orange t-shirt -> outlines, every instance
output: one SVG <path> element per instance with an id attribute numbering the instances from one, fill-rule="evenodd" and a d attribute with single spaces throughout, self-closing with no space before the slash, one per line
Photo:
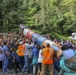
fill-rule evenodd
<path id="1" fill-rule="evenodd" d="M 42 58 L 42 64 L 53 64 L 54 62 L 54 50 L 50 48 L 44 48 L 42 51 L 43 60 Z"/>
<path id="2" fill-rule="evenodd" d="M 24 56 L 24 54 L 25 46 L 23 45 L 19 45 L 18 48 L 18 55 L 20 56 Z"/>

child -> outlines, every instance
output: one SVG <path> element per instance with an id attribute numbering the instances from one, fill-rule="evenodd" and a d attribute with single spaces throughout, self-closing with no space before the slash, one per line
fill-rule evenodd
<path id="1" fill-rule="evenodd" d="M 16 52 L 15 48 L 12 48 L 12 52 L 11 57 L 12 55 L 12 60 L 15 71 L 16 75 L 17 73 L 17 68 L 19 68 L 20 70 L 19 64 L 20 60 L 18 54 Z"/>

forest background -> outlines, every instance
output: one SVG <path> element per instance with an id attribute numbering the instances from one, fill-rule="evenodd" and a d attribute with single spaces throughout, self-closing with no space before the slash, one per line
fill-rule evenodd
<path id="1" fill-rule="evenodd" d="M 51 33 L 51 37 L 55 38 L 55 37 L 59 39 L 64 38 L 64 39 L 69 36 L 70 36 L 72 32 L 76 32 L 76 0 L 0 0 L 0 32 L 8 32 L 6 33 L 14 32 L 18 33 L 19 27 L 20 24 L 24 24 L 24 25 L 29 27 L 32 31 L 33 30 L 39 34 L 46 34 Z"/>

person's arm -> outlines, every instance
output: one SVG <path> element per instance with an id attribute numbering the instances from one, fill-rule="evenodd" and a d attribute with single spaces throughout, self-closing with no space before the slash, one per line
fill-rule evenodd
<path id="1" fill-rule="evenodd" d="M 26 50 L 26 45 L 24 45 L 23 53 L 24 52 L 25 54 Z"/>
<path id="2" fill-rule="evenodd" d="M 43 57 L 43 50 L 42 48 L 41 54 Z"/>
<path id="3" fill-rule="evenodd" d="M 14 63 L 15 61 L 15 53 L 12 53 L 11 55 L 13 59 L 12 60 Z"/>
<path id="4" fill-rule="evenodd" d="M 75 53 L 75 60 L 76 58 L 76 50 L 74 51 Z"/>
<path id="5" fill-rule="evenodd" d="M 10 54 L 9 51 L 9 50 L 10 49 L 6 48 L 5 52 L 7 56 L 8 58 Z"/>
<path id="6" fill-rule="evenodd" d="M 9 52 L 7 51 L 9 51 L 7 47 L 4 46 L 3 49 L 4 53 L 8 56 L 9 56 Z"/>
<path id="7" fill-rule="evenodd" d="M 66 72 L 71 72 L 71 70 L 67 67 L 66 67 L 64 58 L 63 57 L 60 61 L 60 68 L 64 70 Z"/>
<path id="8" fill-rule="evenodd" d="M 9 52 L 7 51 L 5 52 L 7 56 L 9 56 Z"/>
<path id="9" fill-rule="evenodd" d="M 13 57 L 13 62 L 15 62 L 15 57 Z"/>

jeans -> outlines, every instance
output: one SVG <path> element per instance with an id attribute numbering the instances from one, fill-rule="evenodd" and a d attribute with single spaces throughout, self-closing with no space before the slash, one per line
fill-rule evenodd
<path id="1" fill-rule="evenodd" d="M 2 71 L 5 72 L 7 72 L 9 60 L 8 58 L 4 58 L 3 63 L 3 67 Z"/>
<path id="2" fill-rule="evenodd" d="M 29 67 L 28 60 L 28 55 L 25 55 L 24 57 L 25 63 L 23 69 L 23 71 L 29 71 Z"/>
<path id="3" fill-rule="evenodd" d="M 14 66 L 15 73 L 17 73 L 17 69 L 19 69 L 20 71 L 19 61 L 15 61 L 17 62 L 13 62 L 13 66 Z"/>
<path id="4" fill-rule="evenodd" d="M 32 73 L 33 72 L 33 68 L 31 62 L 32 64 L 32 58 L 29 58 L 28 60 L 29 68 L 29 72 Z"/>
<path id="5" fill-rule="evenodd" d="M 38 63 L 38 70 L 42 71 L 40 70 L 42 70 L 42 66 L 41 68 L 42 63 Z"/>
<path id="6" fill-rule="evenodd" d="M 0 69 L 2 69 L 2 62 L 4 61 L 0 61 Z"/>
<path id="7" fill-rule="evenodd" d="M 19 56 L 20 60 L 20 65 L 21 71 L 24 66 L 24 56 Z"/>
<path id="8" fill-rule="evenodd" d="M 59 73 L 60 70 L 59 61 L 56 57 L 54 60 L 54 69 L 55 67 L 54 72 L 55 70 L 56 69 Z"/>
<path id="9" fill-rule="evenodd" d="M 35 75 L 37 72 L 37 64 L 33 65 L 33 75 Z"/>

